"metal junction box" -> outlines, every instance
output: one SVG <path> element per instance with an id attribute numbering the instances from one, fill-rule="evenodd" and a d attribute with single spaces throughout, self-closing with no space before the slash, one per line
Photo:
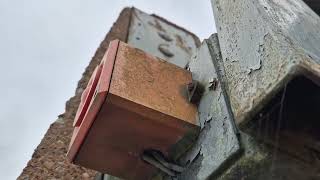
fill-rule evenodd
<path id="1" fill-rule="evenodd" d="M 81 102 L 74 123 L 75 128 L 67 156 L 70 161 L 85 167 L 126 179 L 150 179 L 158 170 L 142 160 L 141 155 L 146 150 L 156 150 L 161 152 L 165 157 L 172 158 L 177 156 L 189 146 L 196 137 L 199 131 L 197 110 L 196 106 L 190 103 L 186 97 L 186 86 L 193 81 L 190 72 L 177 66 L 147 54 L 122 42 L 112 41 L 101 63 L 94 72 L 87 87 L 83 93 Z"/>

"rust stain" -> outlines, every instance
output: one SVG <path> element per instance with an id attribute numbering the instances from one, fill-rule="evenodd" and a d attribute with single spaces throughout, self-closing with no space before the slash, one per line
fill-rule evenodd
<path id="1" fill-rule="evenodd" d="M 169 58 L 174 56 L 174 55 L 169 49 L 169 45 L 167 44 L 159 44 L 158 49 L 161 53 L 167 57 L 169 57 Z"/>
<path id="2" fill-rule="evenodd" d="M 157 19 L 156 20 L 155 18 L 154 23 L 150 21 L 147 23 L 154 27 L 158 30 L 163 32 L 167 32 L 166 31 L 161 25 Z"/>
<path id="3" fill-rule="evenodd" d="M 197 36 L 191 32 L 187 30 L 186 29 L 179 26 L 167 20 L 166 19 L 159 16 L 155 14 L 150 15 L 152 16 L 169 25 L 170 26 L 172 26 L 185 32 L 188 34 L 190 34 L 193 38 L 195 42 L 196 46 L 196 47 L 200 47 L 201 43 L 201 42 Z"/>
<path id="4" fill-rule="evenodd" d="M 163 39 L 166 41 L 171 42 L 173 39 L 167 34 L 162 32 L 158 32 L 158 35 Z"/>
<path id="5" fill-rule="evenodd" d="M 192 54 L 191 49 L 192 51 L 192 48 L 188 46 L 187 47 L 183 40 L 181 36 L 177 34 L 175 35 L 176 41 L 176 45 L 182 49 L 183 50 L 190 55 Z"/>

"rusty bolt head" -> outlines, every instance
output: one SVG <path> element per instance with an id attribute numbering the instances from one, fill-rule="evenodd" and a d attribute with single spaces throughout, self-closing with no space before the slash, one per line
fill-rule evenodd
<path id="1" fill-rule="evenodd" d="M 213 78 L 209 83 L 209 90 L 214 90 L 215 91 L 218 85 L 218 83 L 219 83 L 217 78 Z"/>

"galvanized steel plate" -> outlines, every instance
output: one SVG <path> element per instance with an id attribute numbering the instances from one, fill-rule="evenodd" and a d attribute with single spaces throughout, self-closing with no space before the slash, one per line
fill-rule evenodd
<path id="1" fill-rule="evenodd" d="M 128 38 L 128 44 L 145 51 L 153 55 L 163 59 L 180 67 L 184 68 L 187 64 L 192 56 L 196 51 L 199 41 L 194 35 L 160 18 L 155 16 L 151 16 L 141 11 L 134 9 L 132 15 L 129 33 Z"/>

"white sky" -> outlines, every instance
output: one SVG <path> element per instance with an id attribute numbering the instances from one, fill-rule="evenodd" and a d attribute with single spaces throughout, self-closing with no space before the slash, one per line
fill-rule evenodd
<path id="1" fill-rule="evenodd" d="M 18 176 L 30 158 L 33 152 L 51 123 L 56 120 L 56 116 L 64 112 L 65 103 L 74 93 L 77 82 L 99 44 L 118 16 L 122 8 L 132 5 L 148 13 L 155 13 L 189 30 L 197 35 L 202 39 L 208 37 L 216 31 L 211 8 L 210 0 L 134 0 L 130 1 L 120 0 L 56 0 L 52 1 L 36 0 L 0 0 L 0 109 L 0 179 L 11 180 Z"/>

